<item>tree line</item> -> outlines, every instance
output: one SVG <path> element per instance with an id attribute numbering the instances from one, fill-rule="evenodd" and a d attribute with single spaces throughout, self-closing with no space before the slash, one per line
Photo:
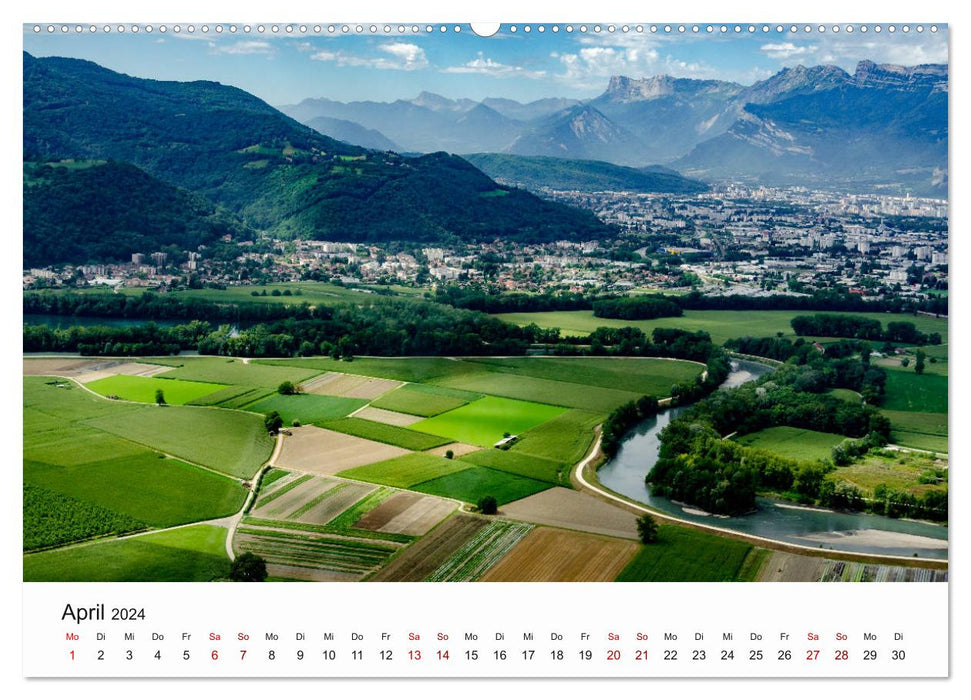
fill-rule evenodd
<path id="1" fill-rule="evenodd" d="M 796 335 L 805 336 L 833 337 L 892 342 L 911 344 L 941 344 L 942 340 L 940 333 L 924 333 L 918 330 L 913 322 L 895 321 L 889 322 L 885 331 L 879 320 L 858 316 L 827 314 L 795 316 L 790 323 Z"/>

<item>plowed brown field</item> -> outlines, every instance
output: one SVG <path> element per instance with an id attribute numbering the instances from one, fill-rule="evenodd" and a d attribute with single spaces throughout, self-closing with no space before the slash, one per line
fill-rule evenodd
<path id="1" fill-rule="evenodd" d="M 637 550 L 637 545 L 632 542 L 549 528 L 541 527 L 533 530 L 500 561 L 481 577 L 480 581 L 507 582 L 558 582 L 581 581 L 613 581 Z"/>
<path id="2" fill-rule="evenodd" d="M 456 514 L 450 518 L 428 535 L 410 547 L 383 569 L 371 581 L 421 581 L 433 572 L 457 550 L 488 524 L 487 519 L 464 514 Z"/>

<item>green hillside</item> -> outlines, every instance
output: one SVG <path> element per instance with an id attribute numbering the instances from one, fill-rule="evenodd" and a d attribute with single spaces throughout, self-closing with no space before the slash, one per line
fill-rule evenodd
<path id="1" fill-rule="evenodd" d="M 604 236 L 608 229 L 591 214 L 546 201 L 525 192 L 500 186 L 460 158 L 440 153 L 414 158 L 370 151 L 333 140 L 293 120 L 243 90 L 209 81 L 175 82 L 140 79 L 116 73 L 87 61 L 62 58 L 36 58 L 24 53 L 24 160 L 95 159 L 130 162 L 162 181 L 189 190 L 227 208 L 247 224 L 277 235 L 374 242 L 398 239 L 413 241 L 518 239 L 523 240 L 590 239 Z"/>

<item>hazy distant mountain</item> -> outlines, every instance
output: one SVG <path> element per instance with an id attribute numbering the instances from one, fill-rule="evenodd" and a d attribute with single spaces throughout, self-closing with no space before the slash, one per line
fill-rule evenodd
<path id="1" fill-rule="evenodd" d="M 400 147 L 377 130 L 369 129 L 351 121 L 326 117 L 317 117 L 306 122 L 308 126 L 322 134 L 346 143 L 370 149 L 386 151 L 401 151 Z"/>
<path id="2" fill-rule="evenodd" d="M 403 240 L 484 239 L 555 240 L 560 238 L 589 239 L 611 234 L 592 214 L 542 200 L 524 191 L 501 186 L 462 159 L 440 153 L 414 158 L 367 150 L 329 138 L 297 122 L 240 89 L 205 81 L 187 83 L 140 79 L 116 73 L 88 61 L 59 58 L 37 59 L 24 53 L 23 67 L 24 97 L 23 161 L 59 160 L 64 158 L 116 160 L 131 163 L 162 182 L 189 190 L 223 206 L 249 226 L 279 235 L 362 241 Z"/>
<path id="3" fill-rule="evenodd" d="M 665 162 L 702 179 L 737 177 L 803 184 L 823 180 L 830 174 L 874 186 L 910 183 L 941 193 L 946 179 L 946 106 L 947 66 L 881 66 L 863 61 L 852 76 L 837 66 L 795 66 L 748 86 L 720 80 L 699 80 L 662 76 L 640 78 L 613 76 L 600 96 L 585 102 L 567 98 L 546 98 L 527 103 L 495 97 L 476 102 L 468 99 L 453 100 L 426 91 L 411 101 L 342 103 L 318 98 L 283 109 L 303 123 L 316 116 L 346 119 L 383 133 L 406 151 L 495 152 L 603 161 L 636 167 Z"/>
<path id="4" fill-rule="evenodd" d="M 546 117 L 574 106 L 580 104 L 580 100 L 565 98 L 546 98 L 537 100 L 524 104 L 511 99 L 499 98 L 486 98 L 481 103 L 509 118 L 523 122 L 528 122 Z"/>
<path id="5" fill-rule="evenodd" d="M 530 127 L 510 145 L 506 152 L 519 155 L 546 156 L 590 160 L 604 160 L 619 164 L 643 164 L 645 146 L 638 138 L 626 129 L 613 122 L 592 106 L 581 104 L 554 114 Z"/>
<path id="6" fill-rule="evenodd" d="M 344 103 L 322 98 L 307 99 L 296 105 L 281 106 L 281 111 L 306 124 L 319 117 L 352 121 L 368 129 L 377 130 L 408 152 L 431 152 L 443 150 L 450 152 L 483 151 L 497 151 L 506 148 L 520 132 L 522 125 L 486 105 L 469 100 L 450 100 L 434 93 L 424 92 L 412 100 L 399 100 L 392 102 L 365 101 Z"/>
<path id="7" fill-rule="evenodd" d="M 770 183 L 831 184 L 852 184 L 872 186 L 895 186 L 926 194 L 945 195 L 946 183 L 948 126 L 947 119 L 948 90 L 946 65 L 906 67 L 861 62 L 852 76 L 836 69 L 825 72 L 825 83 L 818 77 L 781 92 L 781 97 L 763 104 L 747 103 L 736 122 L 723 134 L 702 143 L 673 165 L 693 175 L 717 178 L 744 177 Z"/>
<path id="8" fill-rule="evenodd" d="M 602 161 L 574 160 L 552 157 L 481 153 L 462 156 L 491 177 L 502 182 L 535 191 L 545 188 L 590 192 L 601 191 L 617 191 L 657 193 L 694 193 L 706 191 L 710 188 L 704 183 L 683 177 L 675 171 L 659 166 L 642 169 L 635 169 Z"/>

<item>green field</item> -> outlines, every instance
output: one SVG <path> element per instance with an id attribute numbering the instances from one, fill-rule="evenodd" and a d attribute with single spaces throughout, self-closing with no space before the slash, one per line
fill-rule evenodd
<path id="1" fill-rule="evenodd" d="M 554 484 L 569 486 L 569 465 L 551 460 L 515 452 L 509 450 L 485 449 L 457 458 L 462 461 Z"/>
<path id="2" fill-rule="evenodd" d="M 86 421 L 86 425 L 106 431 L 135 442 L 236 477 L 251 478 L 269 457 L 273 448 L 273 439 L 267 434 L 261 415 L 218 409 L 170 406 L 166 407 L 151 406 L 113 416 Z"/>
<path id="3" fill-rule="evenodd" d="M 417 484 L 471 467 L 466 463 L 426 454 L 415 453 L 340 472 L 337 476 L 401 488 L 409 488 Z"/>
<path id="4" fill-rule="evenodd" d="M 683 317 L 633 321 L 593 317 L 593 311 L 568 311 L 496 314 L 498 318 L 522 326 L 535 323 L 542 328 L 561 328 L 561 335 L 585 336 L 599 327 L 638 327 L 649 335 L 654 328 L 678 328 L 690 331 L 702 330 L 709 333 L 713 341 L 720 344 L 729 339 L 743 336 L 768 337 L 781 333 L 785 336 L 795 336 L 790 324 L 791 318 L 807 313 L 798 311 L 705 311 L 685 310 Z M 875 313 L 848 313 L 844 315 L 860 316 L 878 320 L 885 326 L 890 321 L 910 321 L 922 332 L 938 332 L 947 337 L 947 319 L 905 314 Z"/>
<path id="5" fill-rule="evenodd" d="M 23 547 L 24 551 L 55 546 L 104 535 L 117 535 L 145 528 L 146 524 L 130 516 L 120 514 L 92 503 L 88 503 L 45 488 L 25 483 L 23 487 Z"/>
<path id="6" fill-rule="evenodd" d="M 103 396 L 116 396 L 123 400 L 147 403 L 156 403 L 156 390 L 163 390 L 165 402 L 171 405 L 182 405 L 212 393 L 227 388 L 222 384 L 153 377 L 147 377 L 116 375 L 87 383 L 88 388 Z"/>
<path id="7" fill-rule="evenodd" d="M 558 381 L 512 374 L 482 372 L 477 374 L 468 374 L 456 377 L 438 378 L 432 380 L 435 384 L 471 391 L 525 401 L 543 403 L 572 408 L 580 408 L 595 411 L 608 412 L 620 405 L 639 398 L 641 394 L 623 390 L 595 387 L 564 381 Z"/>
<path id="8" fill-rule="evenodd" d="M 165 373 L 161 376 L 187 380 L 276 389 L 283 381 L 290 381 L 296 384 L 320 373 L 316 369 L 284 366 L 274 366 L 253 362 L 246 363 L 239 359 L 220 357 L 180 357 L 156 358 L 151 361 L 173 366 L 172 370 Z"/>
<path id="9" fill-rule="evenodd" d="M 625 391 L 660 397 L 667 397 L 673 384 L 692 380 L 704 370 L 701 365 L 685 361 L 648 358 L 560 357 L 543 357 L 529 358 L 517 357 L 513 358 L 482 358 L 468 361 L 484 366 L 492 371 L 609 389 L 621 388 Z"/>
<path id="10" fill-rule="evenodd" d="M 488 396 L 448 412 L 410 425 L 409 429 L 441 436 L 457 441 L 483 446 L 491 446 L 502 439 L 505 434 L 518 435 L 563 413 L 564 409 L 552 406 Z"/>
<path id="11" fill-rule="evenodd" d="M 230 564 L 225 550 L 226 528 L 209 525 L 195 525 L 167 531 L 114 540 L 97 542 L 27 555 L 23 557 L 24 581 L 133 581 L 188 582 L 221 580 L 228 576 Z"/>
<path id="12" fill-rule="evenodd" d="M 886 393 L 882 406 L 885 410 L 896 411 L 907 411 L 933 413 L 948 413 L 948 376 L 926 373 L 918 376 L 911 367 L 909 370 L 887 369 Z"/>
<path id="13" fill-rule="evenodd" d="M 463 501 L 474 504 L 481 498 L 487 496 L 494 496 L 500 506 L 533 494 L 551 487 L 549 483 L 479 466 L 471 466 L 460 471 L 414 485 L 413 489 L 421 492 Z"/>
<path id="14" fill-rule="evenodd" d="M 510 448 L 510 452 L 547 458 L 573 465 L 580 461 L 586 454 L 594 438 L 594 428 L 606 419 L 606 414 L 573 409 L 528 431 Z"/>
<path id="15" fill-rule="evenodd" d="M 319 426 L 328 421 L 344 417 L 367 404 L 367 400 L 311 394 L 282 395 L 275 393 L 256 402 L 245 406 L 245 410 L 266 414 L 276 410 L 281 417 L 285 426 L 290 426 L 296 421 L 304 425 L 311 424 Z"/>
<path id="16" fill-rule="evenodd" d="M 224 289 L 190 289 L 167 292 L 173 296 L 183 299 L 205 301 L 222 304 L 259 303 L 264 304 L 298 306 L 303 304 L 318 305 L 331 305 L 348 302 L 367 303 L 387 297 L 370 292 L 368 287 L 351 288 L 318 282 L 291 282 L 260 285 L 231 286 Z M 395 294 L 397 299 L 414 297 L 417 290 L 391 285 L 388 290 Z M 120 293 L 135 296 L 143 294 L 144 290 L 140 288 L 121 288 Z M 283 293 L 287 290 L 291 291 L 289 297 Z M 278 291 L 280 295 L 274 296 L 274 291 Z M 252 295 L 255 290 L 257 296 Z"/>
<path id="17" fill-rule="evenodd" d="M 433 378 L 466 373 L 471 371 L 467 364 L 456 360 L 434 357 L 408 358 L 379 358 L 359 357 L 350 362 L 323 357 L 301 359 L 257 360 L 252 363 L 258 366 L 299 368 L 318 374 L 327 371 L 349 373 L 365 376 L 391 379 L 408 382 L 424 382 Z"/>
<path id="18" fill-rule="evenodd" d="M 246 492 L 238 482 L 144 449 L 139 455 L 70 466 L 24 461 L 24 483 L 41 487 L 140 521 L 155 527 L 164 527 L 233 514 L 242 506 Z"/>
<path id="19" fill-rule="evenodd" d="M 946 453 L 948 449 L 948 415 L 944 413 L 936 413 L 882 410 L 882 413 L 891 420 L 892 425 L 891 442 L 904 446 Z"/>
<path id="20" fill-rule="evenodd" d="M 848 403 L 857 404 L 861 403 L 862 397 L 858 392 L 848 389 L 840 388 L 830 389 L 828 393 Z"/>
<path id="21" fill-rule="evenodd" d="M 453 389 L 428 385 L 416 384 L 406 384 L 374 400 L 371 405 L 377 408 L 405 413 L 418 416 L 429 417 L 457 408 L 477 398 L 481 398 L 481 394 L 471 393 Z"/>
<path id="22" fill-rule="evenodd" d="M 619 575 L 616 581 L 639 582 L 651 582 L 734 581 L 738 579 L 747 556 L 752 548 L 750 544 L 678 526 L 661 524 L 659 529 L 657 542 L 642 547 Z"/>
<path id="23" fill-rule="evenodd" d="M 190 465 L 80 421 L 87 414 L 101 415 L 94 422 L 120 423 L 138 415 L 193 411 L 177 407 L 159 408 L 116 403 L 96 397 L 70 383 L 60 383 L 37 377 L 24 377 L 23 478 L 25 486 L 43 488 L 42 498 L 25 495 L 25 521 L 44 522 L 41 530 L 48 535 L 33 534 L 24 538 L 38 546 L 118 531 L 118 519 L 160 527 L 213 518 L 233 513 L 241 506 L 246 492 L 237 481 Z"/>
<path id="24" fill-rule="evenodd" d="M 736 442 L 746 446 L 766 450 L 791 459 L 811 461 L 831 459 L 832 447 L 846 439 L 843 435 L 834 434 L 784 426 L 778 426 L 734 438 Z"/>
<path id="25" fill-rule="evenodd" d="M 421 433 L 401 427 L 389 425 L 355 417 L 351 417 L 327 422 L 320 427 L 397 446 L 414 451 L 422 451 L 443 445 L 451 441 L 447 438 L 429 434 Z"/>

